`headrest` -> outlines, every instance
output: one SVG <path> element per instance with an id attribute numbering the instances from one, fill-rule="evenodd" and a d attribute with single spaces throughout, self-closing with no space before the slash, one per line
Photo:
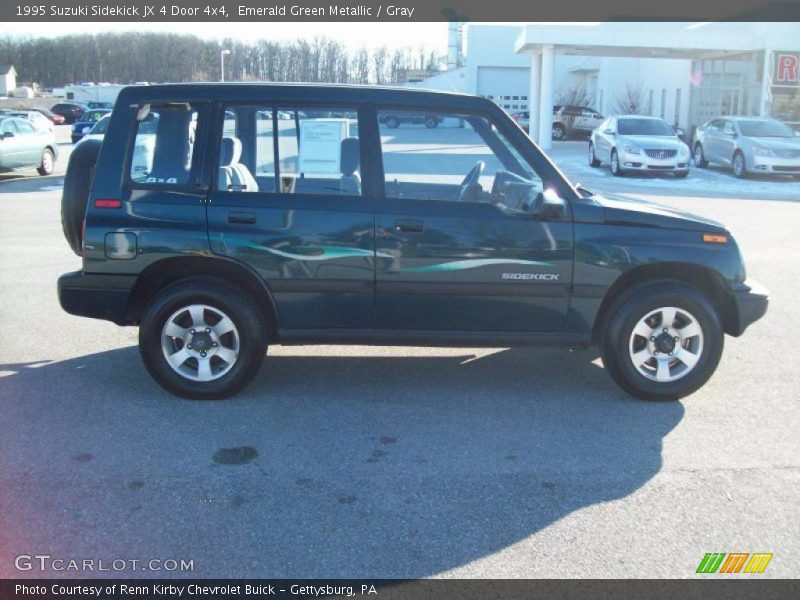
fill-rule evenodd
<path id="1" fill-rule="evenodd" d="M 360 161 L 360 146 L 358 138 L 347 138 L 341 141 L 340 167 L 341 173 L 345 176 L 349 176 L 354 174 L 358 170 Z"/>
<path id="2" fill-rule="evenodd" d="M 221 144 L 220 165 L 223 167 L 238 164 L 242 151 L 242 145 L 240 139 L 233 137 L 224 137 Z"/>

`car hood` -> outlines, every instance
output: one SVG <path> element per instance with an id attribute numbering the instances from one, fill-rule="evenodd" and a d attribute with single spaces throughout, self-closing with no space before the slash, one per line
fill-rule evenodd
<path id="1" fill-rule="evenodd" d="M 604 196 L 594 195 L 590 198 L 604 208 L 606 223 L 681 230 L 709 232 L 727 232 L 727 228 L 719 222 L 679 210 L 642 200 L 623 198 L 616 196 Z"/>
<path id="2" fill-rule="evenodd" d="M 641 148 L 673 149 L 677 150 L 684 143 L 676 137 L 672 136 L 635 135 L 620 135 L 619 138 L 622 143 L 632 144 Z"/>
<path id="3" fill-rule="evenodd" d="M 772 149 L 787 150 L 789 149 L 800 150 L 800 137 L 791 138 L 754 137 L 753 137 L 747 137 L 746 139 L 756 145 Z"/>

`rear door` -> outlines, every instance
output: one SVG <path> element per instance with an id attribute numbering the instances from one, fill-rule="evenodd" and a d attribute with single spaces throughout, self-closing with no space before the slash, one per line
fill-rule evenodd
<path id="1" fill-rule="evenodd" d="M 487 117 L 463 112 L 440 112 L 441 123 L 436 130 L 414 125 L 399 129 L 380 128 L 386 197 L 376 204 L 376 285 L 378 326 L 383 329 L 440 332 L 529 333 L 561 331 L 564 327 L 572 269 L 572 224 L 569 218 L 547 221 L 531 216 L 528 206 L 545 185 L 540 176 Z"/>
<path id="2" fill-rule="evenodd" d="M 733 121 L 726 119 L 725 121 L 718 139 L 718 145 L 719 160 L 727 164 L 731 164 L 734 152 L 737 146 L 737 133 Z"/>
<path id="3" fill-rule="evenodd" d="M 281 336 L 328 331 L 373 328 L 375 321 L 374 290 L 374 200 L 367 182 L 362 181 L 359 106 L 287 104 L 267 102 L 223 105 L 218 112 L 215 140 L 216 152 L 214 182 L 209 196 L 208 215 L 210 241 L 213 252 L 247 264 L 267 283 L 277 306 Z"/>

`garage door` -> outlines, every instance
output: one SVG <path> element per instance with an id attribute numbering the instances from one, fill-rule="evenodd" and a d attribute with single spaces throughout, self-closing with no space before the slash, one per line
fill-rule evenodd
<path id="1" fill-rule="evenodd" d="M 530 69 L 522 67 L 478 67 L 477 88 L 477 94 L 491 99 L 503 108 L 510 112 L 528 109 L 528 95 L 530 87 Z"/>

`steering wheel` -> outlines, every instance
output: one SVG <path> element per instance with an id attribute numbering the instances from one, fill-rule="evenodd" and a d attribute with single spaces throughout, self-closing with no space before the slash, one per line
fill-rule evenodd
<path id="1" fill-rule="evenodd" d="M 460 185 L 458 191 L 457 200 L 465 200 L 471 190 L 478 182 L 482 174 L 485 167 L 485 162 L 478 160 L 471 168 Z"/>

